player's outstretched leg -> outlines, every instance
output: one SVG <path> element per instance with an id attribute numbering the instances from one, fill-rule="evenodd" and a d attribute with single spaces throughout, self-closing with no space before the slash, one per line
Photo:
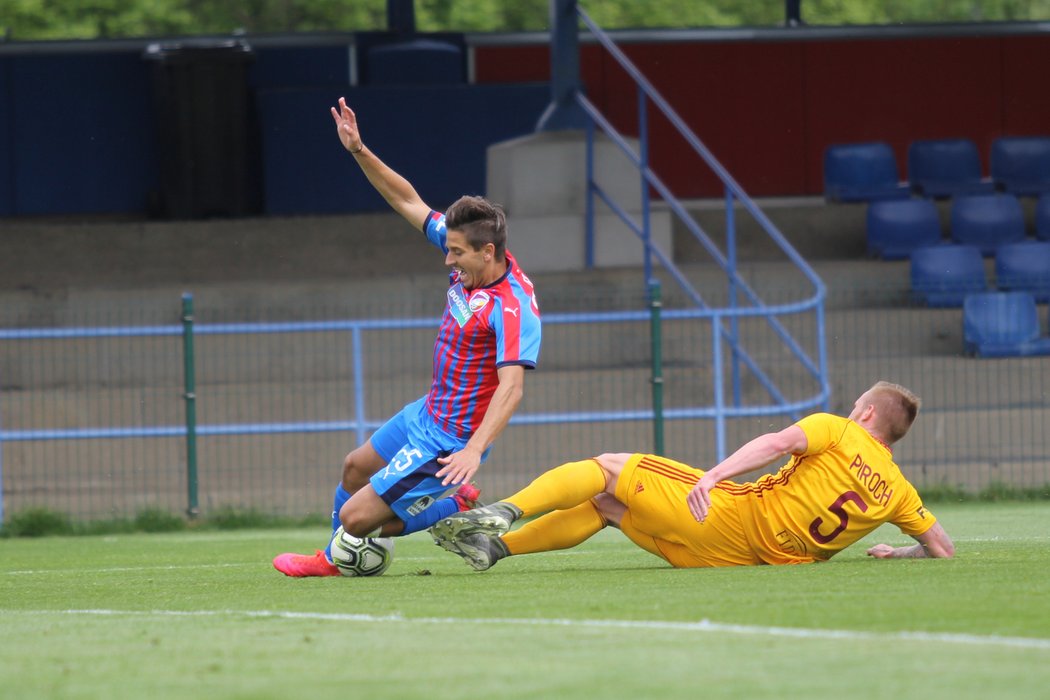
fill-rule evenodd
<path id="1" fill-rule="evenodd" d="M 508 531 L 513 523 L 522 516 L 522 511 L 514 505 L 504 502 L 498 502 L 491 505 L 454 514 L 437 522 L 430 530 L 435 543 L 443 548 L 460 556 L 477 571 L 489 569 L 499 558 L 506 556 L 510 553 L 498 537 Z"/>
<path id="2" fill-rule="evenodd" d="M 515 521 L 522 516 L 522 510 L 509 503 L 501 501 L 491 505 L 453 514 L 439 521 L 430 530 L 435 539 L 451 540 L 478 533 L 497 537 L 507 532 Z"/>
<path id="3" fill-rule="evenodd" d="M 435 541 L 444 548 L 460 556 L 476 571 L 483 571 L 489 569 L 499 560 L 510 555 L 509 550 L 500 537 L 477 533 L 460 536 L 446 545 L 435 536 Z"/>

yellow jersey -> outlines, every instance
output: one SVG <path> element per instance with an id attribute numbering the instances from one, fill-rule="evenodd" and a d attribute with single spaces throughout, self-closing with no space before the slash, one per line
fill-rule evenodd
<path id="1" fill-rule="evenodd" d="M 911 536 L 922 535 L 937 519 L 924 507 L 916 490 L 906 479 L 893 459 L 891 449 L 848 418 L 818 412 L 797 422 L 809 441 L 805 453 L 795 456 L 777 472 L 747 483 L 722 482 L 715 488 L 733 497 L 728 500 L 736 504 L 747 541 L 753 551 L 763 562 L 771 564 L 799 563 L 826 560 L 889 521 Z"/>

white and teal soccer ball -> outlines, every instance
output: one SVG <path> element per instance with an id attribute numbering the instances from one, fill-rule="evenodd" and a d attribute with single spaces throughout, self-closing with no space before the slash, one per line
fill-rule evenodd
<path id="1" fill-rule="evenodd" d="M 333 562 L 343 576 L 353 577 L 362 576 L 376 576 L 385 572 L 392 562 L 394 545 L 394 538 L 359 538 L 346 533 L 341 526 L 334 534 L 330 549 Z"/>

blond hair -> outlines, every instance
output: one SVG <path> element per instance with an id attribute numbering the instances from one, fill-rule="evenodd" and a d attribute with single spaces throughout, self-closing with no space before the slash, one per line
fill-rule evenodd
<path id="1" fill-rule="evenodd" d="M 879 427 L 890 444 L 898 441 L 905 436 L 915 419 L 921 406 L 921 399 L 911 391 L 901 385 L 885 381 L 878 381 L 869 390 L 870 402 L 876 407 L 876 413 L 879 417 Z"/>

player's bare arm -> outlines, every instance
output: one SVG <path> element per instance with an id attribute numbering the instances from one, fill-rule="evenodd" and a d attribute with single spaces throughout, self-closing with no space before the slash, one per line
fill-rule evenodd
<path id="1" fill-rule="evenodd" d="M 687 503 L 694 518 L 699 522 L 703 522 L 711 506 L 710 490 L 723 480 L 730 479 L 766 466 L 791 454 L 801 454 L 808 448 L 808 441 L 803 430 L 795 424 L 778 432 L 765 434 L 754 439 L 747 443 L 712 469 L 707 471 L 694 487 L 687 497 Z"/>
<path id="2" fill-rule="evenodd" d="M 868 555 L 879 559 L 902 558 L 951 558 L 954 554 L 954 544 L 940 523 L 935 523 L 927 532 L 915 537 L 917 544 L 904 547 L 893 547 L 887 544 L 878 544 L 866 550 Z"/>
<path id="3" fill-rule="evenodd" d="M 336 124 L 338 137 L 346 150 L 352 154 L 369 181 L 397 213 L 401 215 L 417 230 L 421 228 L 431 209 L 421 198 L 408 181 L 390 168 L 365 146 L 361 137 L 355 115 L 341 96 L 338 101 L 339 108 L 331 107 L 331 112 Z"/>
<path id="4" fill-rule="evenodd" d="M 491 445 L 506 426 L 522 399 L 525 368 L 520 365 L 508 365 L 497 369 L 499 384 L 492 396 L 484 418 L 463 449 L 437 461 L 445 466 L 437 472 L 436 476 L 443 479 L 443 485 L 453 485 L 469 481 L 479 468 L 483 452 Z"/>

